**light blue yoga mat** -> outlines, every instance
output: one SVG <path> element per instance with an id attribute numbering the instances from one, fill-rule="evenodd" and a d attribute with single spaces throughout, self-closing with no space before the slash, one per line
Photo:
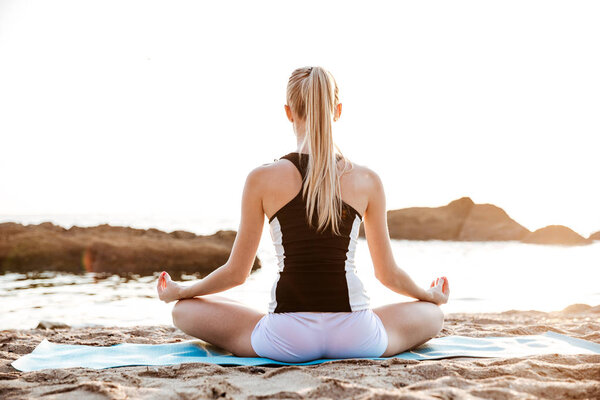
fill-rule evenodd
<path id="1" fill-rule="evenodd" d="M 46 369 L 81 367 L 99 369 L 124 366 L 155 365 L 167 365 L 198 362 L 225 365 L 309 365 L 323 363 L 334 359 L 322 359 L 299 363 L 286 363 L 264 358 L 252 358 L 238 357 L 221 353 L 208 349 L 204 342 L 197 340 L 175 343 L 153 345 L 124 343 L 105 347 L 81 345 L 57 344 L 44 339 L 32 352 L 12 362 L 12 366 L 21 371 L 32 371 Z M 369 358 L 375 360 L 382 360 L 392 358 L 415 360 L 438 359 L 456 357 L 521 357 L 533 355 L 554 353 L 561 354 L 600 354 L 600 344 L 578 339 L 549 331 L 541 335 L 475 338 L 462 336 L 449 336 L 433 339 L 416 349 L 387 358 Z"/>

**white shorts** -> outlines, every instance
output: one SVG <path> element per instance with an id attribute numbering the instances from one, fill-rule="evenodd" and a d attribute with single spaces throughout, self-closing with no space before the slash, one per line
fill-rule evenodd
<path id="1" fill-rule="evenodd" d="M 259 356 L 285 362 L 300 362 L 323 358 L 346 358 L 379 357 L 385 352 L 388 344 L 388 338 L 387 333 L 379 317 L 370 309 L 352 312 L 306 312 L 268 313 L 259 320 L 251 335 L 251 343 L 254 350 Z"/>

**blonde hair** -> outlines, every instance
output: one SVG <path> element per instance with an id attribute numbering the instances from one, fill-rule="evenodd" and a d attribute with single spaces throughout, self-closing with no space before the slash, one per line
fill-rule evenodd
<path id="1" fill-rule="evenodd" d="M 329 225 L 334 234 L 338 235 L 342 217 L 342 204 L 339 178 L 345 171 L 345 166 L 350 164 L 333 141 L 332 131 L 335 109 L 339 103 L 339 92 L 337 84 L 332 74 L 320 66 L 299 68 L 293 71 L 289 79 L 286 96 L 288 105 L 297 118 L 306 121 L 306 130 L 302 146 L 307 147 L 309 152 L 307 171 L 303 186 L 302 195 L 306 202 L 307 218 L 311 227 L 315 211 L 318 218 L 317 231 L 322 231 Z M 344 170 L 338 175 L 335 148 L 344 161 Z"/>

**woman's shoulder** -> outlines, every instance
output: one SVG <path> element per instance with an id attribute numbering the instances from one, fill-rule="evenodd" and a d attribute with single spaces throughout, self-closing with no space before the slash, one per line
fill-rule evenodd
<path id="1" fill-rule="evenodd" d="M 381 183 L 379 176 L 374 170 L 367 166 L 350 161 L 351 167 L 346 170 L 343 174 L 343 176 L 347 176 L 357 184 L 365 189 L 371 189 Z"/>
<path id="2" fill-rule="evenodd" d="M 339 161 L 342 179 L 352 181 L 354 187 L 369 191 L 382 184 L 378 174 L 371 168 L 365 165 L 354 162 L 347 158 Z M 291 161 L 282 159 L 275 159 L 271 162 L 265 163 L 255 167 L 248 176 L 252 176 L 254 180 L 269 183 L 276 182 L 280 182 L 289 178 L 290 174 L 295 174 L 297 169 Z"/>
<path id="3" fill-rule="evenodd" d="M 283 158 L 275 159 L 271 162 L 266 163 L 259 166 L 254 170 L 261 171 L 263 175 L 271 175 L 276 174 L 283 171 L 284 172 L 296 169 L 292 161 L 286 158 L 281 157 Z"/>
<path id="4" fill-rule="evenodd" d="M 258 166 L 254 168 L 250 171 L 248 176 L 250 177 L 255 181 L 267 182 L 279 181 L 286 178 L 286 174 L 288 174 L 292 171 L 296 169 L 292 163 L 283 159 L 275 159 L 271 162 L 265 163 Z"/>

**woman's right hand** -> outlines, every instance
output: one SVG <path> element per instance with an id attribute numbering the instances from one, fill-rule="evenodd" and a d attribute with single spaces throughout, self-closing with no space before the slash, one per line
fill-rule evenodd
<path id="1" fill-rule="evenodd" d="M 448 281 L 446 277 L 440 277 L 431 283 L 430 287 L 427 291 L 430 297 L 429 301 L 435 304 L 439 305 L 447 303 L 450 291 Z"/>
<path id="2" fill-rule="evenodd" d="M 181 293 L 182 287 L 177 283 L 172 280 L 169 274 L 164 270 L 159 276 L 157 284 L 157 290 L 159 299 L 167 303 L 177 300 L 181 299 Z"/>

